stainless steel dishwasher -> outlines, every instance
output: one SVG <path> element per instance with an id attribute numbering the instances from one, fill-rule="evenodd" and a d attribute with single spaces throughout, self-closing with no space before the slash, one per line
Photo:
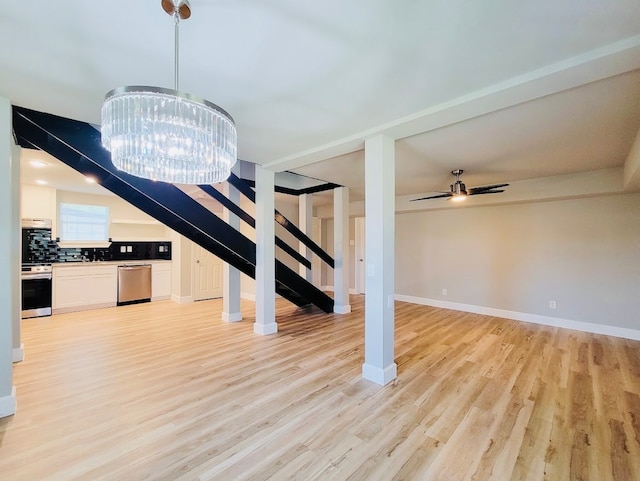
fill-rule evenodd
<path id="1" fill-rule="evenodd" d="M 123 305 L 144 302 L 149 302 L 151 299 L 151 265 L 122 265 L 118 267 L 118 294 L 117 305 Z"/>

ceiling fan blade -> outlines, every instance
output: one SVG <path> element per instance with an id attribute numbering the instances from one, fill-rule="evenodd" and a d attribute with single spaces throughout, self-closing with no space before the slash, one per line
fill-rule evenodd
<path id="1" fill-rule="evenodd" d="M 509 184 L 493 184 L 495 185 L 490 185 L 471 188 L 469 190 L 469 195 L 472 195 L 476 193 L 480 193 L 480 192 L 498 188 L 509 186 Z"/>
<path id="2" fill-rule="evenodd" d="M 450 193 L 444 193 L 446 194 L 442 194 L 431 196 L 415 199 L 410 200 L 411 202 L 416 201 L 417 201 L 440 198 L 450 197 L 453 195 Z"/>
<path id="3" fill-rule="evenodd" d="M 479 195 L 488 194 L 501 193 L 505 191 L 503 190 L 487 190 L 489 191 L 472 192 L 467 195 Z"/>

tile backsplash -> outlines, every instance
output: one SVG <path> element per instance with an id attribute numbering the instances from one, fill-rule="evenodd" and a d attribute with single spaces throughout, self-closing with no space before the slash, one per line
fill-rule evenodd
<path id="1" fill-rule="evenodd" d="M 106 261 L 171 260 L 171 241 L 112 242 L 110 246 L 105 248 L 81 247 L 75 248 L 61 248 L 52 240 L 48 236 L 48 231 L 37 235 L 33 235 L 26 242 L 23 237 L 23 263 L 54 263 L 92 261 Z"/>

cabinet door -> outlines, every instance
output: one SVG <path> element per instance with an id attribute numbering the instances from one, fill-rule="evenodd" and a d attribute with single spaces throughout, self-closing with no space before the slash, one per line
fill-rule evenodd
<path id="1" fill-rule="evenodd" d="M 111 304 L 115 305 L 117 301 L 117 276 L 114 274 L 98 274 L 91 277 L 92 290 L 91 304 Z"/>
<path id="2" fill-rule="evenodd" d="M 154 263 L 152 266 L 152 300 L 169 299 L 171 294 L 171 263 Z"/>
<path id="3" fill-rule="evenodd" d="M 64 275 L 54 275 L 54 289 L 53 308 L 58 309 L 78 307 L 89 304 L 92 296 L 91 287 L 87 275 L 76 275 L 66 274 Z"/>
<path id="4" fill-rule="evenodd" d="M 54 268 L 53 279 L 53 309 L 69 311 L 101 306 L 116 305 L 117 295 L 117 275 L 116 266 L 76 266 Z"/>

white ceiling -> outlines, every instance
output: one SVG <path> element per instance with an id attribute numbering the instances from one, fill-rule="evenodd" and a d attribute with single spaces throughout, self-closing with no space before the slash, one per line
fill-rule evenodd
<path id="1" fill-rule="evenodd" d="M 363 195 L 363 140 L 380 132 L 396 139 L 396 189 L 399 195 L 420 194 L 448 188 L 452 168 L 465 168 L 464 181 L 470 186 L 623 166 L 640 125 L 640 3 L 636 0 L 577 0 L 525 2 L 498 0 L 480 2 L 460 1 L 361 0 L 347 1 L 262 0 L 258 1 L 191 0 L 193 17 L 181 24 L 181 89 L 219 104 L 237 120 L 240 158 L 278 170 L 289 170 L 351 187 L 354 200 Z M 105 92 L 122 85 L 173 86 L 173 22 L 160 8 L 160 0 L 103 2 L 34 0 L 7 4 L 0 19 L 0 94 L 15 104 L 97 124 Z"/>

